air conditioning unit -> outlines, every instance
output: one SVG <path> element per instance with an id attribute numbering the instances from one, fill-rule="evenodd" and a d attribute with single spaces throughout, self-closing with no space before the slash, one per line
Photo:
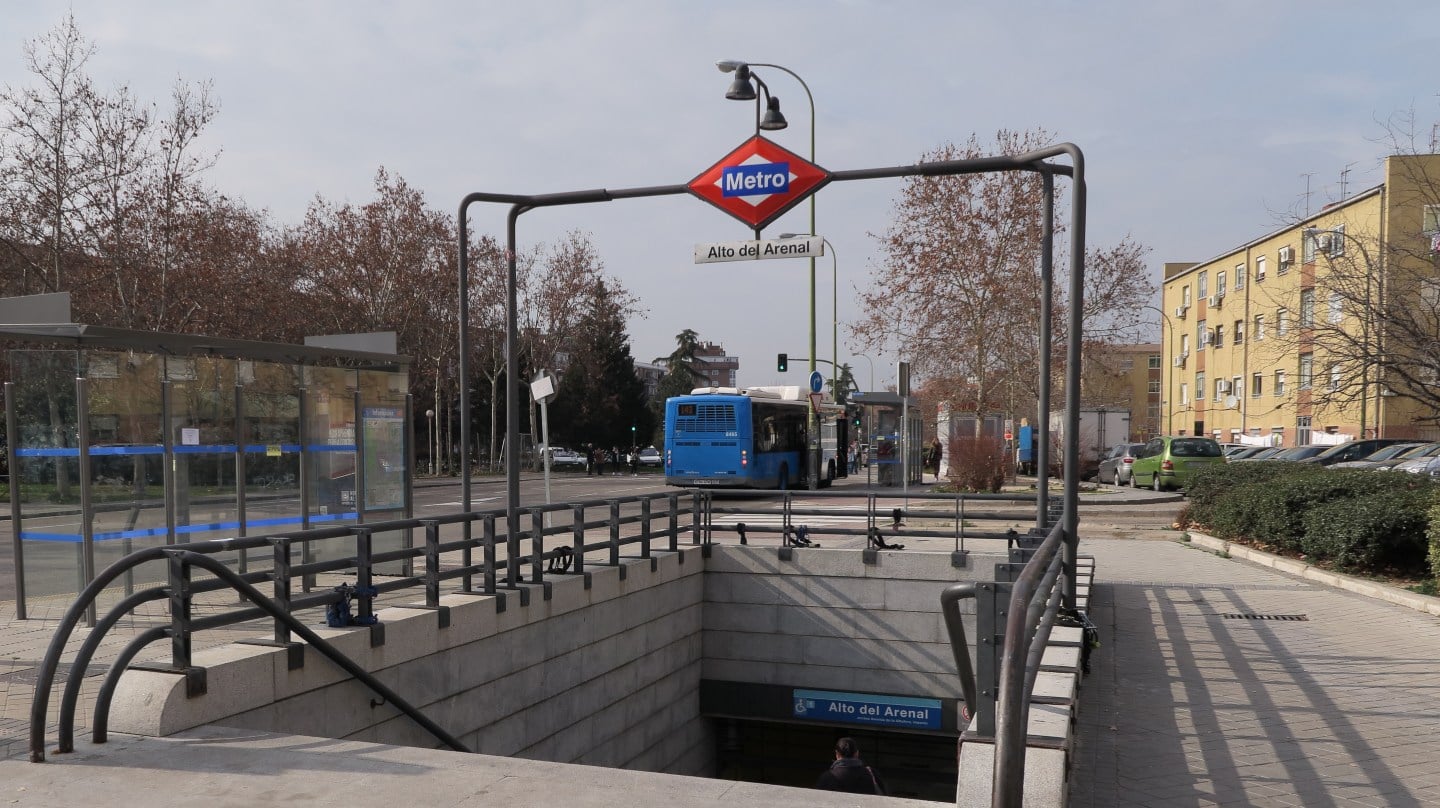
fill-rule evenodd
<path id="1" fill-rule="evenodd" d="M 1230 382 L 1222 380 L 1218 380 L 1217 383 L 1217 392 L 1222 393 L 1226 393 L 1230 392 Z"/>
<path id="2" fill-rule="evenodd" d="M 1322 251 L 1327 251 L 1331 249 L 1333 240 L 1332 232 L 1321 232 L 1315 236 L 1317 248 Z"/>
<path id="3" fill-rule="evenodd" d="M 1293 263 L 1294 260 L 1293 247 L 1286 246 L 1280 248 L 1278 256 L 1280 263 L 1285 264 Z"/>
<path id="4" fill-rule="evenodd" d="M 1212 332 L 1207 329 L 1200 334 L 1200 345 L 1207 345 L 1211 343 L 1212 339 Z"/>
<path id="5" fill-rule="evenodd" d="M 1175 357 L 1173 363 L 1175 367 L 1180 368 L 1185 366 L 1186 361 L 1186 357 L 1182 354 Z"/>
<path id="6" fill-rule="evenodd" d="M 1213 295 L 1208 298 L 1208 305 L 1213 308 L 1217 308 L 1221 306 L 1223 302 L 1224 296 L 1221 292 Z"/>
<path id="7" fill-rule="evenodd" d="M 1181 305 L 1174 308 L 1174 316 L 1180 319 L 1184 319 L 1188 311 L 1188 306 L 1184 305 Z"/>

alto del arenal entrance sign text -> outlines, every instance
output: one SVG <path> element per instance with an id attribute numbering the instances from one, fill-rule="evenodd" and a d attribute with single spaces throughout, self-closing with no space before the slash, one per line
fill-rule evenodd
<path id="1" fill-rule="evenodd" d="M 687 187 L 691 193 L 712 204 L 758 231 L 829 182 L 831 178 L 830 172 L 756 134 L 690 182 Z"/>

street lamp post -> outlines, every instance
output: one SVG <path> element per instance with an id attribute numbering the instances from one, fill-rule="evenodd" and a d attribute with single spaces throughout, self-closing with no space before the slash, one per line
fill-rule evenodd
<path id="1" fill-rule="evenodd" d="M 838 254 L 833 244 L 826 238 L 822 237 L 822 241 L 830 252 L 832 260 L 832 375 L 831 383 L 833 391 L 838 381 L 835 377 L 838 372 Z M 779 237 L 783 239 L 798 237 L 805 234 L 789 233 L 782 233 Z"/>
<path id="2" fill-rule="evenodd" d="M 746 62 L 737 60 L 721 60 L 716 63 L 717 68 L 724 73 L 736 72 L 736 78 L 732 91 L 743 82 L 747 85 L 754 67 L 772 68 L 787 73 L 799 83 L 806 93 L 810 114 L 810 162 L 815 163 L 815 107 L 812 93 L 806 82 L 795 72 L 779 64 Z M 816 369 L 816 264 L 813 255 L 809 260 L 809 369 L 812 374 Z M 808 452 L 810 469 L 809 482 L 811 488 L 817 487 L 818 463 L 818 443 Z M 810 235 L 816 235 L 816 205 L 815 194 L 809 196 L 810 223 Z M 762 121 L 759 115 L 758 96 L 747 96 L 743 93 L 727 93 L 727 97 L 739 100 L 757 99 L 757 128 L 761 128 Z M 770 109 L 778 117 L 778 99 L 772 96 L 768 99 Z M 779 124 L 773 128 L 783 128 L 783 118 L 779 118 Z M 810 417 L 812 432 L 814 426 L 813 412 Z M 756 81 L 760 82 L 759 76 L 754 76 Z"/>
<path id="3" fill-rule="evenodd" d="M 1168 315 L 1160 308 L 1147 304 L 1139 308 L 1155 311 L 1162 317 L 1169 335 L 1169 343 L 1174 349 L 1174 333 L 1173 324 Z M 1166 419 L 1165 434 L 1173 434 L 1173 413 L 1172 404 L 1167 404 L 1162 399 L 1162 404 L 1165 408 Z M 1162 377 L 1165 372 L 1165 367 L 1164 363 L 1167 357 L 1163 349 L 1165 343 L 1162 339 L 1161 365 Z M 1173 402 L 1169 384 L 1163 392 L 1163 397 Z"/>

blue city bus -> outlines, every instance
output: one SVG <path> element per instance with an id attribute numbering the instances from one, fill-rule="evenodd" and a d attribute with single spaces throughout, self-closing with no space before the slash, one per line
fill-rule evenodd
<path id="1" fill-rule="evenodd" d="M 804 482 L 808 424 L 811 402 L 794 387 L 755 387 L 742 390 L 731 388 L 698 388 L 688 395 L 669 398 L 666 403 L 663 465 L 667 484 L 677 486 L 772 488 L 788 489 Z M 845 410 L 833 404 L 820 404 L 817 415 L 822 449 L 820 483 L 824 487 L 837 475 L 837 423 Z"/>

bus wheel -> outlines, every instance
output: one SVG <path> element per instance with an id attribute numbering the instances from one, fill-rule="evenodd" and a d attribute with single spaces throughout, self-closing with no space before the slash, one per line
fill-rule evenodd
<path id="1" fill-rule="evenodd" d="M 820 480 L 819 485 L 820 488 L 826 488 L 830 487 L 835 477 L 835 463 L 832 461 L 827 464 L 826 475 Z"/>
<path id="2" fill-rule="evenodd" d="M 789 489 L 789 476 L 788 465 L 782 464 L 779 470 L 778 489 L 783 491 Z"/>

